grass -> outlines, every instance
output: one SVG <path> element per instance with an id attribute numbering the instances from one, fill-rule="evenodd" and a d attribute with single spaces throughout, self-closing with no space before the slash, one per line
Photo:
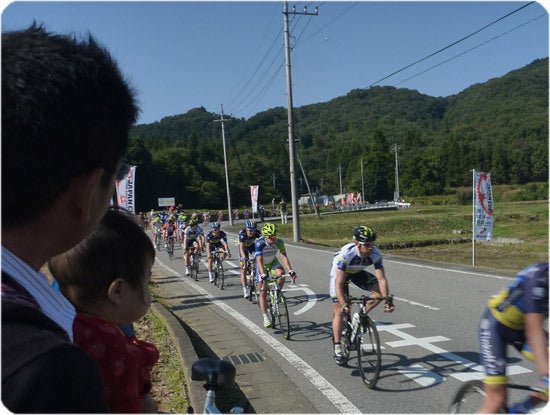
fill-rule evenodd
<path id="1" fill-rule="evenodd" d="M 160 355 L 159 360 L 153 368 L 152 377 L 152 389 L 151 394 L 158 406 L 159 412 L 164 413 L 185 413 L 189 403 L 188 395 L 185 387 L 186 381 L 181 361 L 170 336 L 166 328 L 162 319 L 158 317 L 150 310 L 140 321 L 135 324 L 136 335 L 139 339 L 147 341 L 154 344 L 160 350 Z"/>
<path id="2" fill-rule="evenodd" d="M 377 211 L 366 211 L 323 215 L 319 218 L 313 214 L 300 216 L 300 230 L 302 241 L 335 248 L 351 241 L 352 228 L 360 224 L 369 224 L 378 234 L 377 244 L 384 253 L 404 257 L 467 265 L 472 265 L 472 207 L 467 205 L 451 205 L 449 206 L 414 206 L 408 209 Z M 548 200 L 524 202 L 495 202 L 493 242 L 475 242 L 475 265 L 479 266 L 512 271 L 517 271 L 530 263 L 538 261 L 548 261 Z M 293 240 L 293 224 L 290 219 L 288 224 L 278 224 L 279 236 L 286 240 Z M 234 231 L 242 227 L 242 223 L 235 225 L 230 229 Z"/>

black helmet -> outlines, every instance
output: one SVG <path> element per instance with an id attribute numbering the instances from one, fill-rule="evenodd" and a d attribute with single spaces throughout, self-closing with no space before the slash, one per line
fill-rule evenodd
<path id="1" fill-rule="evenodd" d="M 373 242 L 375 241 L 377 236 L 376 234 L 370 227 L 366 226 L 358 226 L 354 228 L 353 232 L 353 236 L 354 240 L 356 240 L 361 243 L 369 242 Z"/>

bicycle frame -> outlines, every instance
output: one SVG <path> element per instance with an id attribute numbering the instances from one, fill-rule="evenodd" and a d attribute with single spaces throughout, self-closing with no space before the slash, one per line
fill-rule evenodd
<path id="1" fill-rule="evenodd" d="M 278 276 L 273 276 L 270 270 L 267 270 L 266 278 L 261 291 L 267 291 L 266 300 L 266 306 L 271 315 L 272 325 L 275 329 L 277 318 L 278 325 L 285 339 L 290 339 L 290 322 L 288 310 L 285 297 L 279 286 L 278 279 L 290 276 L 289 274 L 285 274 Z"/>

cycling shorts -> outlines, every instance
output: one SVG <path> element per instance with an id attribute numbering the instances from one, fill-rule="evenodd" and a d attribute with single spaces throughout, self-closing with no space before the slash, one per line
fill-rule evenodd
<path id="1" fill-rule="evenodd" d="M 507 344 L 522 344 L 526 341 L 524 331 L 522 330 L 514 330 L 499 322 L 493 315 L 489 309 L 486 309 L 481 320 L 479 330 L 479 344 L 481 363 L 484 368 L 484 376 L 483 381 L 488 384 L 507 384 L 506 371 Z"/>
<path id="2" fill-rule="evenodd" d="M 277 261 L 279 260 L 274 260 L 272 263 L 268 264 L 264 264 L 264 270 L 269 270 L 273 273 L 275 273 L 274 271 L 279 269 L 283 271 L 284 274 L 284 267 Z M 258 267 L 256 267 L 256 277 L 255 282 L 258 283 L 261 281 Z"/>
<path id="3" fill-rule="evenodd" d="M 351 282 L 361 289 L 366 291 L 370 291 L 377 283 L 377 279 L 375 275 L 367 271 L 364 270 L 353 274 L 346 274 L 345 283 Z M 333 303 L 338 302 L 336 294 L 336 275 L 331 275 L 330 280 L 330 287 L 329 291 L 331 299 Z"/>

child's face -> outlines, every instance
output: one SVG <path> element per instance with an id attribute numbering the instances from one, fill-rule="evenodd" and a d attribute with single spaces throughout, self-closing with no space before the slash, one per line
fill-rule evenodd
<path id="1" fill-rule="evenodd" d="M 152 260 L 147 260 L 147 270 L 141 282 L 141 290 L 129 284 L 126 284 L 125 289 L 125 294 L 120 305 L 120 318 L 126 320 L 123 325 L 135 323 L 144 316 L 150 308 L 151 302 L 151 297 L 148 285 L 151 276 Z"/>

